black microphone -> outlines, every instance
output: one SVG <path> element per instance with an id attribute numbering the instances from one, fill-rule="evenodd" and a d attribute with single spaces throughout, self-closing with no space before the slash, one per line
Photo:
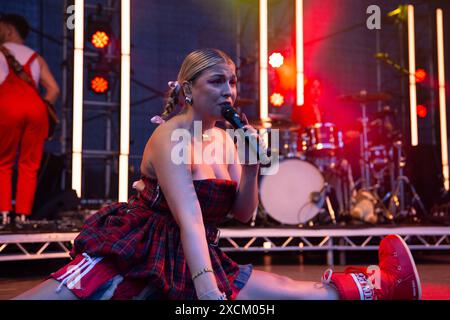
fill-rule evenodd
<path id="1" fill-rule="evenodd" d="M 227 104 L 222 106 L 221 113 L 224 118 L 236 129 L 242 129 L 245 125 L 240 118 L 236 111 L 230 104 Z"/>
<path id="2" fill-rule="evenodd" d="M 226 104 L 222 106 L 221 111 L 222 116 L 236 129 L 243 129 L 245 125 L 239 116 L 234 108 L 230 104 Z M 253 139 L 253 137 L 243 136 L 253 150 L 257 155 L 258 159 L 262 160 L 263 164 L 266 164 L 270 162 L 270 160 L 267 155 L 267 150 L 260 144 L 258 139 Z M 240 130 L 237 131 L 242 133 L 242 131 Z"/>

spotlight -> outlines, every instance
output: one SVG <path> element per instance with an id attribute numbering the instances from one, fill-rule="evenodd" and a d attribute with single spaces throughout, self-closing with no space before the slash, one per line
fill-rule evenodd
<path id="1" fill-rule="evenodd" d="M 91 37 L 91 42 L 94 46 L 95 47 L 101 49 L 105 47 L 109 44 L 110 38 L 106 32 L 99 30 L 98 29 Z"/>
<path id="2" fill-rule="evenodd" d="M 90 87 L 93 92 L 97 94 L 102 94 L 108 91 L 109 87 L 109 81 L 107 77 L 100 75 L 95 75 L 91 78 L 90 83 Z"/>
<path id="3" fill-rule="evenodd" d="M 427 115 L 427 110 L 426 106 L 422 105 L 417 105 L 417 115 L 421 118 L 425 118 Z"/>
<path id="4" fill-rule="evenodd" d="M 273 93 L 270 98 L 270 101 L 273 106 L 277 107 L 281 107 L 284 103 L 284 96 L 279 93 Z"/>
<path id="5" fill-rule="evenodd" d="M 275 53 L 273 53 L 269 58 L 269 64 L 274 68 L 279 68 L 284 62 L 284 58 L 282 54 L 277 52 Z"/>
<path id="6" fill-rule="evenodd" d="M 112 30 L 111 26 L 110 17 L 99 15 L 91 15 L 88 17 L 87 28 L 87 39 L 95 48 L 102 49 L 106 47 L 111 43 L 112 35 Z"/>
<path id="7" fill-rule="evenodd" d="M 416 81 L 416 83 L 420 83 L 424 81 L 426 78 L 427 74 L 425 70 L 423 69 L 417 69 L 415 73 Z"/>

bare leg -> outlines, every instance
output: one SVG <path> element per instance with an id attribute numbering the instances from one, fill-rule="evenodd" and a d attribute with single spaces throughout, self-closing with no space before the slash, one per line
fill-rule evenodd
<path id="1" fill-rule="evenodd" d="M 338 300 L 339 298 L 336 289 L 318 282 L 304 281 L 297 281 L 288 277 L 254 269 L 251 274 L 249 279 L 245 286 L 241 290 L 237 296 L 236 300 L 292 300 Z"/>
<path id="2" fill-rule="evenodd" d="M 4 225 L 9 224 L 9 212 L 7 211 L 3 211 L 1 212 L 2 218 L 2 224 Z"/>
<path id="3" fill-rule="evenodd" d="M 77 300 L 78 298 L 68 289 L 64 285 L 58 293 L 56 290 L 60 283 L 53 279 L 48 279 L 37 286 L 21 294 L 12 300 Z"/>

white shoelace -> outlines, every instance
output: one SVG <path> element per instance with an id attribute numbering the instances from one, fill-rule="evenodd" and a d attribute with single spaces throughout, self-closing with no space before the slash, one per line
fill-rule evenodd
<path id="1" fill-rule="evenodd" d="M 91 271 L 94 266 L 103 259 L 103 257 L 91 258 L 87 253 L 83 253 L 84 259 L 81 260 L 77 265 L 68 267 L 67 271 L 64 274 L 57 278 L 58 281 L 61 281 L 55 292 L 59 293 L 65 284 L 69 289 L 73 289 L 89 271 Z"/>

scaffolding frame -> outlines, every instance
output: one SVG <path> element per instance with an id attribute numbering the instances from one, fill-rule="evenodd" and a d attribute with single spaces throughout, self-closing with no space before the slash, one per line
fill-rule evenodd
<path id="1" fill-rule="evenodd" d="M 339 253 L 339 264 L 345 264 L 346 252 L 365 251 L 377 251 L 380 240 L 385 236 L 391 234 L 397 234 L 401 236 L 412 251 L 450 251 L 450 227 L 379 227 L 352 229 L 348 228 L 330 229 L 273 228 L 220 228 L 220 235 L 219 246 L 223 252 L 259 252 L 263 253 L 276 252 L 322 252 L 326 254 L 327 265 L 334 265 L 335 259 L 335 253 Z M 75 239 L 78 234 L 77 232 L 59 233 L 9 234 L 0 234 L 0 261 L 33 260 L 41 259 L 68 258 Z"/>

